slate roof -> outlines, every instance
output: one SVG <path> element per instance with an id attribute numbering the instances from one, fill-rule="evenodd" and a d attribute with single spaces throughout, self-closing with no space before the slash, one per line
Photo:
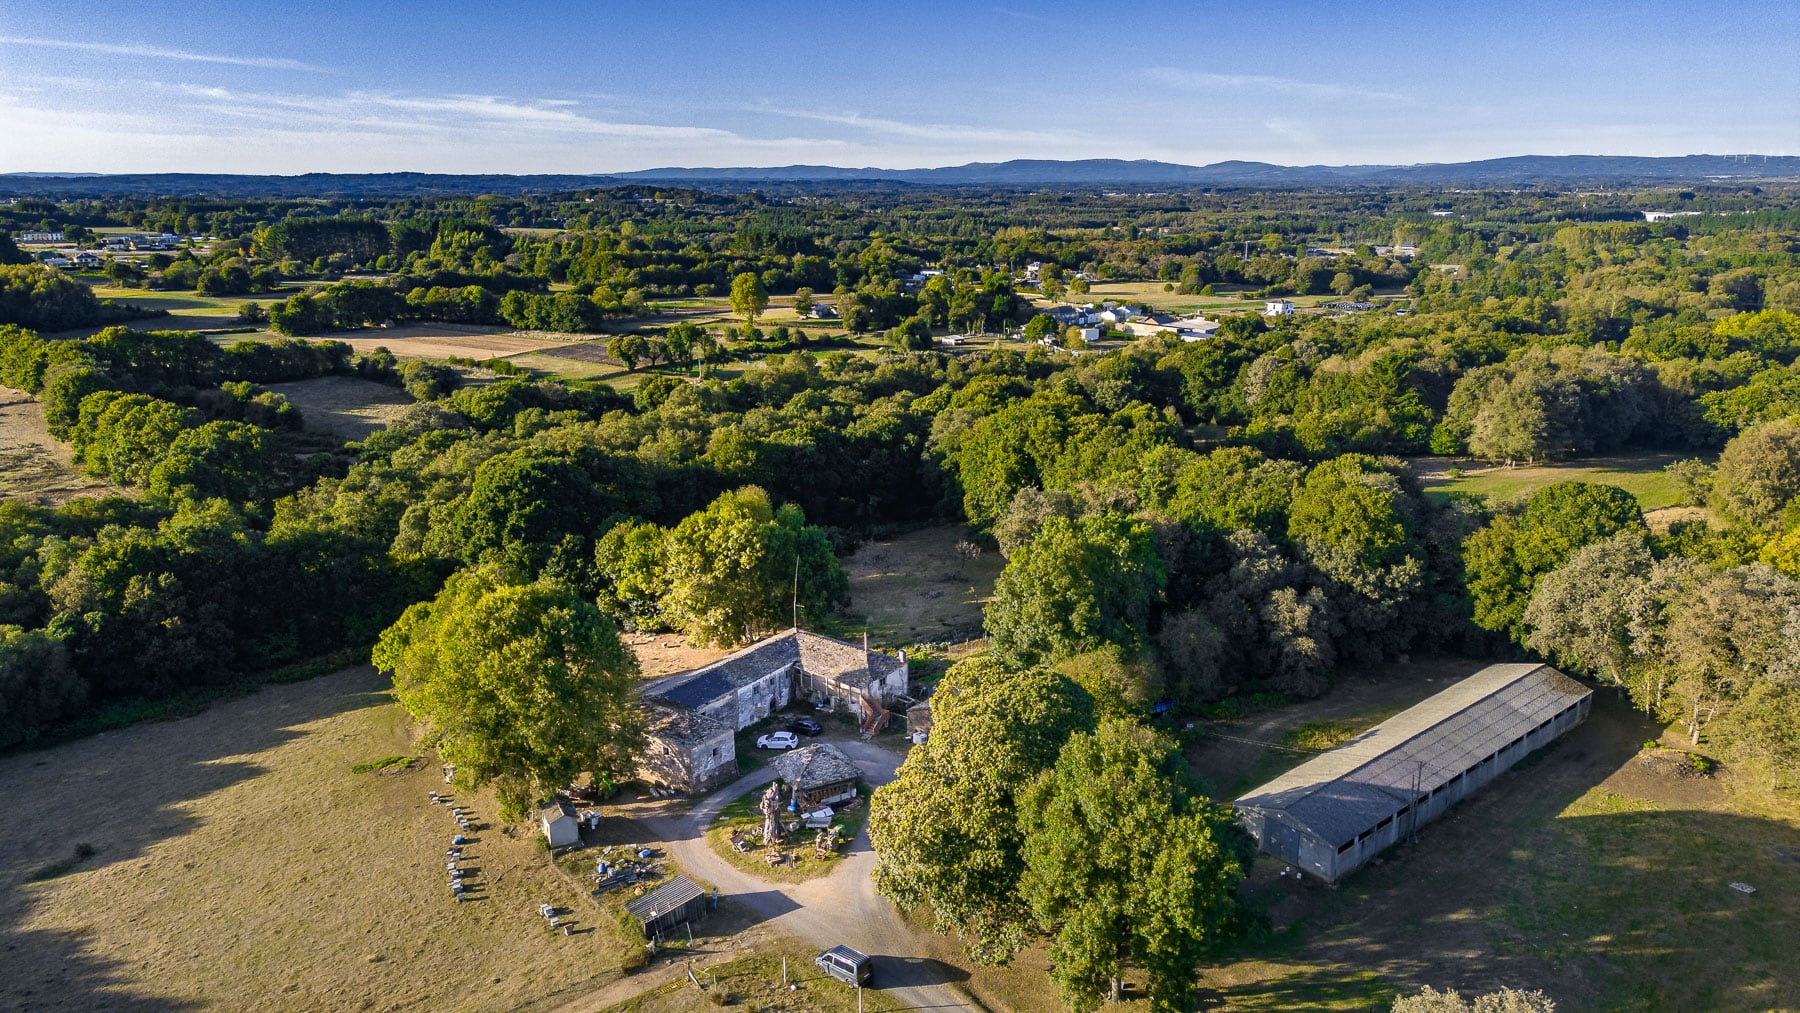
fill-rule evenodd
<path id="1" fill-rule="evenodd" d="M 667 882 L 625 905 L 626 910 L 641 922 L 648 922 L 681 906 L 698 897 L 703 896 L 703 890 L 683 875 L 676 875 Z"/>
<path id="2" fill-rule="evenodd" d="M 1428 794 L 1591 694 L 1590 690 L 1549 666 L 1525 663 L 1494 665 L 1482 670 L 1330 751 L 1312 759 L 1239 798 L 1236 804 L 1310 833 L 1337 847 L 1413 801 L 1416 794 Z"/>
<path id="3" fill-rule="evenodd" d="M 731 730 L 719 722 L 686 708 L 673 706 L 651 699 L 645 705 L 645 732 L 647 736 L 684 745 L 698 745 L 719 737 L 732 735 Z"/>
<path id="4" fill-rule="evenodd" d="M 559 797 L 544 803 L 540 807 L 540 817 L 547 822 L 553 822 L 561 818 L 577 819 L 577 812 L 574 806 L 567 800 Z"/>
<path id="5" fill-rule="evenodd" d="M 861 777 L 861 771 L 836 747 L 826 742 L 792 750 L 774 759 L 773 764 L 783 780 L 803 791 L 807 791 Z"/>
<path id="6" fill-rule="evenodd" d="M 700 708 L 787 665 L 797 664 L 803 673 L 862 688 L 868 685 L 871 667 L 878 678 L 905 664 L 897 658 L 875 651 L 865 653 L 862 647 L 797 629 L 792 629 L 755 643 L 709 665 L 694 670 L 685 677 L 663 688 L 656 696 L 683 707 Z"/>

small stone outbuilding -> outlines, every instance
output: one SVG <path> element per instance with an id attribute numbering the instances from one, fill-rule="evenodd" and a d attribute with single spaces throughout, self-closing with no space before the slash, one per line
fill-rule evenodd
<path id="1" fill-rule="evenodd" d="M 644 704 L 646 744 L 637 759 L 638 777 L 644 782 L 664 789 L 683 793 L 704 791 L 728 782 L 738 774 L 733 730 L 698 712 L 651 699 Z"/>
<path id="2" fill-rule="evenodd" d="M 862 777 L 859 768 L 837 747 L 828 743 L 822 743 L 796 749 L 776 758 L 772 764 L 803 810 L 843 802 L 855 797 L 857 781 Z"/>

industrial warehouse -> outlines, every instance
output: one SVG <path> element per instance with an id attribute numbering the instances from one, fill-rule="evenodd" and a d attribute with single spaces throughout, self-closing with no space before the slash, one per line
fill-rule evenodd
<path id="1" fill-rule="evenodd" d="M 1551 667 L 1528 663 L 1493 665 L 1237 799 L 1238 815 L 1263 852 L 1333 883 L 1533 752 L 1579 724 L 1589 713 L 1592 692 Z"/>

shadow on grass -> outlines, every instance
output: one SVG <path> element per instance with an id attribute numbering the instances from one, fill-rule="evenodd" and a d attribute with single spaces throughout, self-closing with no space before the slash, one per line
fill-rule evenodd
<path id="1" fill-rule="evenodd" d="M 170 1011 L 194 1008 L 194 1004 L 138 993 L 118 963 L 91 954 L 81 930 L 27 928 L 47 881 L 141 858 L 154 846 L 186 836 L 202 819 L 187 804 L 265 771 L 260 765 L 234 758 L 271 749 L 305 734 L 299 727 L 330 716 L 390 702 L 383 681 L 370 667 L 323 677 L 330 684 L 278 685 L 179 723 L 154 723 L 0 758 L 0 782 L 8 810 L 7 845 L 0 849 L 0 1007 Z M 82 815 L 74 821 L 59 811 L 73 808 Z M 81 828 L 72 840 L 68 828 L 72 824 Z"/>

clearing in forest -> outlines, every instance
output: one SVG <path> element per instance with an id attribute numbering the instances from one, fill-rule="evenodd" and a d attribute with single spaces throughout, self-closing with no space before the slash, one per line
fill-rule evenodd
<path id="1" fill-rule="evenodd" d="M 361 354 L 383 346 L 397 357 L 439 359 L 458 357 L 480 360 L 557 348 L 578 340 L 577 336 L 524 333 L 500 328 L 456 324 L 429 323 L 383 328 L 369 328 L 314 336 L 308 340 L 329 340 L 343 342 Z"/>
<path id="2" fill-rule="evenodd" d="M 965 526 L 958 524 L 925 528 L 867 543 L 842 561 L 850 586 L 849 624 L 861 618 L 874 642 L 885 645 L 971 640 L 983 636 L 983 610 L 1005 561 L 994 549 L 979 549 Z"/>
<path id="3" fill-rule="evenodd" d="M 1480 495 L 1498 503 L 1528 497 L 1536 490 L 1557 482 L 1576 481 L 1617 486 L 1637 497 L 1643 510 L 1648 511 L 1680 505 L 1681 489 L 1663 469 L 1686 455 L 1660 453 L 1598 457 L 1509 467 L 1442 457 L 1416 457 L 1409 460 L 1424 484 L 1426 493 L 1441 497 L 1453 493 Z"/>
<path id="4" fill-rule="evenodd" d="M 356 377 L 326 376 L 310 379 L 266 385 L 266 389 L 284 395 L 301 412 L 305 426 L 309 431 L 329 433 L 345 440 L 359 440 L 389 425 L 415 400 L 403 391 L 387 385 Z"/>
<path id="5" fill-rule="evenodd" d="M 104 495 L 121 491 L 104 481 L 84 474 L 73 463 L 70 448 L 48 435 L 42 405 L 24 392 L 0 386 L 0 500 L 18 500 L 40 505 L 58 505 L 76 497 Z"/>

